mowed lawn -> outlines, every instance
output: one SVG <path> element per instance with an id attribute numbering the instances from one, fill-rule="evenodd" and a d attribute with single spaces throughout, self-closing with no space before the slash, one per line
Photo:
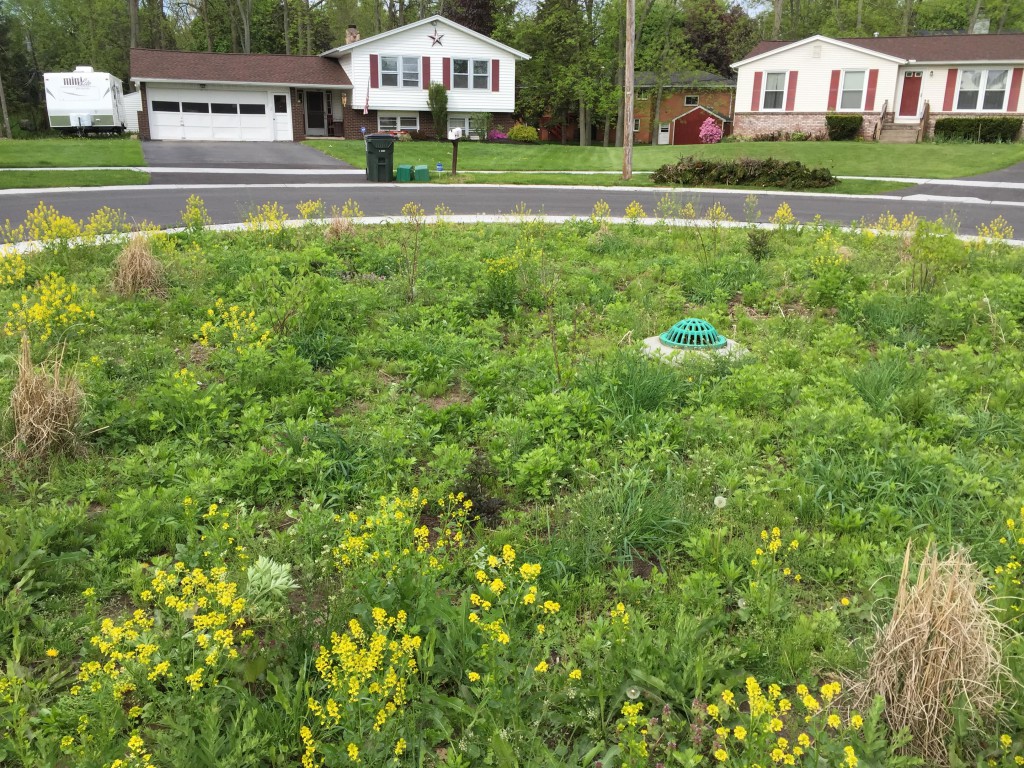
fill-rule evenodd
<path id="1" fill-rule="evenodd" d="M 1024 144 L 937 144 L 897 145 L 862 142 L 735 142 L 715 145 L 636 147 L 634 153 L 634 171 L 651 171 L 684 155 L 729 159 L 744 157 L 798 160 L 810 166 L 825 167 L 837 175 L 925 178 L 955 178 L 993 171 L 1024 161 Z M 520 145 L 474 142 L 463 142 L 459 148 L 459 169 L 525 171 L 537 170 L 570 171 L 588 170 L 614 171 L 622 168 L 622 148 L 588 147 L 553 145 Z M 451 164 L 451 145 L 447 142 L 399 142 L 395 149 L 395 164 L 427 164 L 432 170 L 440 160 L 448 170 Z M 356 140 L 308 141 L 308 145 L 359 167 L 365 164 L 364 142 Z"/>
<path id="2" fill-rule="evenodd" d="M 146 164 L 142 153 L 140 141 L 133 138 L 110 138 L 104 137 L 70 138 L 41 139 L 0 141 L 0 168 L 49 168 L 95 166 L 142 166 Z"/>
<path id="3" fill-rule="evenodd" d="M 146 184 L 149 180 L 149 174 L 130 170 L 90 170 L 55 171 L 41 170 L 0 170 L 0 189 L 29 189 L 42 188 L 116 186 Z"/>

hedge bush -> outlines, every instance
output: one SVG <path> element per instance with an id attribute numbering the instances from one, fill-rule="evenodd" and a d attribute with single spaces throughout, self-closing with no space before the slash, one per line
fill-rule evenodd
<path id="1" fill-rule="evenodd" d="M 827 114 L 826 119 L 827 131 L 829 140 L 834 141 L 848 141 L 856 139 L 858 135 L 863 122 L 863 115 L 855 114 Z"/>
<path id="2" fill-rule="evenodd" d="M 508 139 L 513 142 L 536 143 L 540 140 L 537 129 L 534 127 L 522 124 L 515 124 L 508 130 Z"/>
<path id="3" fill-rule="evenodd" d="M 1004 142 L 1015 142 L 1020 136 L 1024 118 L 1016 117 L 945 117 L 936 120 L 934 134 L 935 140 L 947 140 L 985 143 Z"/>
<path id="4" fill-rule="evenodd" d="M 761 159 L 745 158 L 729 161 L 721 161 L 683 156 L 677 164 L 667 164 L 655 171 L 652 177 L 655 183 L 694 186 L 726 185 L 775 187 L 789 189 L 821 188 L 835 185 L 837 181 L 827 168 L 810 168 L 798 161 L 783 161 L 772 158 Z"/>

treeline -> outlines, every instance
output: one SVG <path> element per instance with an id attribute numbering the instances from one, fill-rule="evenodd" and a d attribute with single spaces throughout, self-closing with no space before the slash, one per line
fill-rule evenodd
<path id="1" fill-rule="evenodd" d="M 364 37 L 438 13 L 530 53 L 534 58 L 518 67 L 518 105 L 526 120 L 559 122 L 570 115 L 580 118 L 582 141 L 620 142 L 624 38 L 624 0 L 540 0 L 535 4 L 519 4 L 514 0 L 85 0 L 0 0 L 0 68 L 12 116 L 38 123 L 42 116 L 42 72 L 69 70 L 82 63 L 127 79 L 130 47 L 229 52 L 317 54 L 344 41 L 345 27 L 355 23 Z M 726 0 L 637 0 L 637 70 L 655 71 L 657 80 L 681 70 L 701 70 L 730 75 L 729 64 L 743 57 L 760 38 L 797 39 L 815 33 L 837 36 L 895 35 L 967 30 L 986 20 L 991 33 L 1024 29 L 1024 3 L 1019 0 L 760 0 L 760 4 L 742 6 Z"/>

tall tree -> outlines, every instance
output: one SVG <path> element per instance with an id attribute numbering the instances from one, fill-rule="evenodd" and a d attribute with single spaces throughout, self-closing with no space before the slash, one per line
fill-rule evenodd
<path id="1" fill-rule="evenodd" d="M 495 25 L 493 0 L 443 0 L 441 7 L 441 14 L 447 18 L 482 34 L 489 36 L 493 33 Z"/>

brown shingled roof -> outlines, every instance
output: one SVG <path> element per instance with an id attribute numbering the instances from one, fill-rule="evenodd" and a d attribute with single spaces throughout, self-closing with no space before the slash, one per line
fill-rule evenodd
<path id="1" fill-rule="evenodd" d="M 1024 61 L 1024 34 L 1001 34 L 969 35 L 964 34 L 900 37 L 835 38 L 844 42 L 877 52 L 920 62 L 1018 61 Z M 796 41 L 762 41 L 743 59 L 748 59 L 791 44 Z"/>
<path id="2" fill-rule="evenodd" d="M 351 86 L 351 82 L 337 61 L 316 56 L 190 52 L 143 49 L 136 48 L 130 51 L 130 78 L 140 80 L 167 80 L 193 82 L 251 83 L 331 86 L 336 87 Z"/>

